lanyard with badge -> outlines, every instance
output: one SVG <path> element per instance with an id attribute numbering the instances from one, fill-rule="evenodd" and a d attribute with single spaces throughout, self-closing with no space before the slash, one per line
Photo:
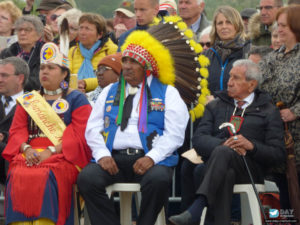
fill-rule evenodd
<path id="1" fill-rule="evenodd" d="M 238 107 L 239 106 L 235 106 L 235 108 L 232 115 L 230 119 L 230 122 L 235 128 L 237 134 L 241 128 L 242 124 L 244 120 L 244 114 L 247 107 L 247 105 L 243 110 L 241 116 L 239 116 L 235 115 L 236 111 Z M 230 134 L 231 135 L 233 135 L 233 133 L 230 128 L 231 127 L 227 127 Z"/>

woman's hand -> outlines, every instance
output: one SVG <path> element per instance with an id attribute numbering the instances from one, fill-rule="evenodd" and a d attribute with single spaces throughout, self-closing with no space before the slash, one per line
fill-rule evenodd
<path id="1" fill-rule="evenodd" d="M 58 154 L 62 152 L 62 144 L 57 145 L 55 146 L 56 152 L 56 154 Z"/>
<path id="2" fill-rule="evenodd" d="M 82 92 L 83 93 L 85 93 L 86 83 L 84 80 L 78 80 L 78 90 Z"/>
<path id="3" fill-rule="evenodd" d="M 36 150 L 30 147 L 28 147 L 24 153 L 25 155 L 26 160 L 26 164 L 27 166 L 31 166 L 39 164 L 40 160 L 40 153 Z"/>
<path id="4" fill-rule="evenodd" d="M 50 157 L 51 157 L 52 153 L 49 149 L 48 149 L 44 150 L 44 151 L 39 153 L 39 163 L 38 161 L 37 166 L 39 164 Z"/>
<path id="5" fill-rule="evenodd" d="M 297 117 L 291 110 L 287 108 L 288 109 L 284 109 L 280 110 L 280 114 L 283 121 L 285 122 L 289 122 L 293 121 L 297 119 Z"/>
<path id="6" fill-rule="evenodd" d="M 51 150 L 48 149 L 48 148 L 42 152 L 39 153 L 39 160 L 40 160 L 38 164 L 39 164 L 50 157 L 51 157 L 52 154 L 57 154 L 62 152 L 62 144 L 57 145 L 55 147 L 56 153 L 52 153 Z"/>

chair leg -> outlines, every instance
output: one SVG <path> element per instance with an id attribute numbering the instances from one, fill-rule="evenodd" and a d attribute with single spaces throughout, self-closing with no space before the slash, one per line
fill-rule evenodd
<path id="1" fill-rule="evenodd" d="M 87 208 L 85 204 L 84 211 L 84 225 L 91 225 L 91 224 L 87 210 Z"/>
<path id="2" fill-rule="evenodd" d="M 165 211 L 164 207 L 163 207 L 157 217 L 157 219 L 155 223 L 155 225 L 166 225 L 165 212 Z"/>
<path id="3" fill-rule="evenodd" d="M 76 190 L 74 187 L 73 193 L 74 193 L 73 197 L 74 201 L 73 199 L 74 203 L 74 225 L 80 225 L 80 220 L 78 211 L 77 196 L 78 198 L 76 191 Z"/>
<path id="4" fill-rule="evenodd" d="M 120 198 L 120 220 L 122 225 L 132 225 L 132 220 L 131 209 L 132 203 L 132 192 L 119 192 Z"/>
<path id="5" fill-rule="evenodd" d="M 203 209 L 200 221 L 200 225 L 204 225 L 206 216 L 207 208 L 208 207 L 204 207 L 204 209 Z"/>
<path id="6" fill-rule="evenodd" d="M 252 216 L 250 207 L 250 203 L 248 194 L 246 192 L 242 192 L 241 194 L 240 192 L 241 209 L 241 225 L 246 225 L 253 224 Z"/>
<path id="7" fill-rule="evenodd" d="M 262 225 L 261 215 L 260 208 L 259 204 L 253 189 L 252 189 L 248 191 L 248 198 L 250 206 L 250 209 L 253 221 L 253 224 L 258 225 Z"/>

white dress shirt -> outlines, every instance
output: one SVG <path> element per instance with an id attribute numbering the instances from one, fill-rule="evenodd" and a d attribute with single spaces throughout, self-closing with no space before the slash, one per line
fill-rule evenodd
<path id="1" fill-rule="evenodd" d="M 166 91 L 165 100 L 165 106 L 164 129 L 163 134 L 153 140 L 153 148 L 145 155 L 150 157 L 154 161 L 155 165 L 169 156 L 183 144 L 186 126 L 189 118 L 189 114 L 185 104 L 181 98 L 177 89 L 171 86 L 168 86 Z M 92 154 L 96 161 L 106 156 L 111 156 L 110 152 L 106 146 L 103 137 L 101 133 L 104 129 L 104 108 L 107 95 L 112 85 L 111 83 L 110 85 L 103 89 L 94 106 L 87 124 L 85 135 L 87 142 L 92 151 Z M 132 148 L 143 149 L 138 130 L 139 102 L 141 92 L 141 88 L 139 88 L 133 99 L 133 106 L 131 115 L 128 121 L 128 125 L 124 131 L 121 131 L 119 126 L 116 133 L 113 145 L 113 149 L 117 150 L 118 149 Z M 152 76 L 147 77 L 148 86 L 150 86 L 152 80 Z M 129 83 L 126 86 L 126 96 L 128 95 Z"/>
<path id="2" fill-rule="evenodd" d="M 244 109 L 250 105 L 253 101 L 255 96 L 254 92 L 253 92 L 245 98 L 242 100 L 246 103 L 240 108 Z M 234 99 L 234 103 L 237 108 L 237 104 L 238 100 Z"/>
<path id="3" fill-rule="evenodd" d="M 9 103 L 7 107 L 5 107 L 5 114 L 7 115 L 16 104 L 16 99 L 24 93 L 23 90 L 22 91 L 10 97 L 12 98 L 12 99 Z M 1 100 L 4 105 L 5 102 L 6 101 L 4 96 L 2 94 Z"/>

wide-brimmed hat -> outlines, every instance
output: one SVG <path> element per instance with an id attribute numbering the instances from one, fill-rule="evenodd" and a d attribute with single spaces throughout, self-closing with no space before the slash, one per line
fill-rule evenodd
<path id="1" fill-rule="evenodd" d="M 116 12 L 121 12 L 125 14 L 126 16 L 131 18 L 135 17 L 135 15 L 134 6 L 132 1 L 123 1 L 120 5 L 115 11 Z"/>

